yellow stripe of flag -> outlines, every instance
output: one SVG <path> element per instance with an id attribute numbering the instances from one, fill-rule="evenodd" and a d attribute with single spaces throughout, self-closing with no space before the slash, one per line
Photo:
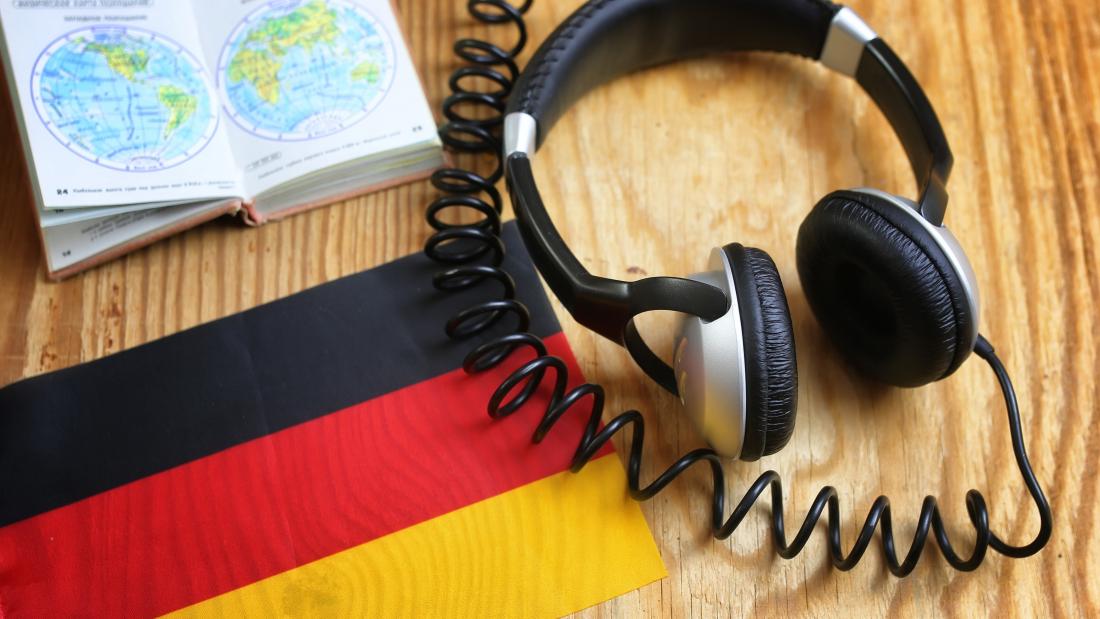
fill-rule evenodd
<path id="1" fill-rule="evenodd" d="M 274 617 L 278 616 L 409 617 L 439 616 L 556 617 L 588 607 L 663 577 L 666 573 L 639 507 L 626 495 L 625 477 L 619 459 L 612 454 L 591 462 L 579 475 L 563 472 L 177 611 L 172 617 Z"/>

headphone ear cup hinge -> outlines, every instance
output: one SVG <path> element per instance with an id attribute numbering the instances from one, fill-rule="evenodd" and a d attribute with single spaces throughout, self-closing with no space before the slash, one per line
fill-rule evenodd
<path id="1" fill-rule="evenodd" d="M 639 332 L 634 320 L 640 314 L 651 311 L 673 311 L 701 317 L 705 320 L 713 320 L 724 314 L 728 308 L 728 298 L 722 290 L 710 284 L 689 279 L 672 277 L 652 277 L 628 283 L 589 276 L 588 280 L 581 284 L 569 284 L 571 302 L 565 306 L 579 323 L 612 341 L 624 346 L 641 369 L 663 388 L 678 396 L 678 388 L 672 367 L 653 352 Z"/>
<path id="2" fill-rule="evenodd" d="M 946 181 L 937 174 L 932 174 L 922 191 L 917 209 L 921 216 L 933 226 L 942 227 L 949 199 L 946 186 Z"/>
<path id="3" fill-rule="evenodd" d="M 623 334 L 623 345 L 640 369 L 656 383 L 674 396 L 680 396 L 679 386 L 673 368 L 657 355 L 648 345 L 638 331 L 633 317 L 626 324 Z"/>
<path id="4" fill-rule="evenodd" d="M 637 364 L 648 376 L 673 395 L 680 395 L 674 369 L 653 352 L 638 331 L 634 320 L 637 315 L 650 311 L 673 311 L 695 316 L 702 320 L 716 320 L 728 311 L 729 301 L 726 292 L 710 283 L 691 279 L 671 277 L 651 277 L 629 283 L 627 296 L 630 300 L 630 318 L 626 320 L 622 330 L 622 343 Z"/>

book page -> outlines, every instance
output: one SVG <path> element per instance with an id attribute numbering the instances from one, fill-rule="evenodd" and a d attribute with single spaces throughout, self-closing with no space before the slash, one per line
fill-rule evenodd
<path id="1" fill-rule="evenodd" d="M 177 231 L 172 228 L 189 227 L 180 223 L 204 216 L 211 217 L 231 210 L 239 205 L 239 200 L 231 199 L 222 201 L 199 202 L 141 210 L 87 220 L 61 224 L 43 228 L 42 232 L 48 266 L 51 273 L 61 270 L 127 244 L 146 235 Z"/>
<path id="2" fill-rule="evenodd" d="M 313 172 L 377 153 L 437 140 L 434 122 L 389 0 L 193 0 L 208 66 L 212 67 L 233 151 L 242 168 L 249 197 Z"/>
<path id="3" fill-rule="evenodd" d="M 8 84 L 13 85 L 30 166 L 45 209 L 117 205 L 239 196 L 244 192 L 219 111 L 217 95 L 202 56 L 190 3 L 177 0 L 2 0 L 0 6 Z"/>
<path id="4" fill-rule="evenodd" d="M 172 201 L 103 207 L 89 207 L 66 209 L 40 209 L 38 213 L 40 226 L 44 229 L 78 222 L 105 218 L 116 215 L 144 210 L 150 210 L 195 203 L 194 199 L 182 201 Z"/>

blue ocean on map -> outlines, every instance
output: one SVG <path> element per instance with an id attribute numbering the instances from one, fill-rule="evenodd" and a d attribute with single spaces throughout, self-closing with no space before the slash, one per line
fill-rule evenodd
<path id="1" fill-rule="evenodd" d="M 88 28 L 74 32 L 54 42 L 43 52 L 34 69 L 32 91 L 37 110 L 49 129 L 67 148 L 98 164 L 121 170 L 142 171 L 162 169 L 185 161 L 201 150 L 212 137 L 217 125 L 217 111 L 201 67 L 192 55 L 165 37 L 140 29 L 120 26 Z"/>
<path id="2" fill-rule="evenodd" d="M 301 140 L 331 134 L 362 120 L 384 96 L 393 77 L 393 47 L 388 35 L 364 9 L 347 0 L 300 0 L 272 2 L 255 11 L 239 24 L 226 43 L 219 62 L 218 79 L 231 116 L 244 129 L 258 136 L 279 140 Z"/>

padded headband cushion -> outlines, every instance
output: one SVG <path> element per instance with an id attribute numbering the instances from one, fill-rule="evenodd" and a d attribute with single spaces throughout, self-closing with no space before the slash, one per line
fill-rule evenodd
<path id="1" fill-rule="evenodd" d="M 777 452 L 787 444 L 793 431 L 797 404 L 797 370 L 793 331 L 783 286 L 775 265 L 766 252 L 734 243 L 726 246 L 724 250 L 729 260 L 735 281 L 744 342 L 747 397 L 745 436 L 740 456 L 742 460 L 752 461 Z"/>
<path id="2" fill-rule="evenodd" d="M 841 191 L 824 197 L 801 225 L 797 241 L 797 265 L 804 291 L 817 319 L 839 349 L 856 368 L 882 382 L 912 388 L 950 375 L 966 357 L 971 320 L 962 282 L 935 241 L 921 225 L 882 198 L 861 192 Z"/>
<path id="3" fill-rule="evenodd" d="M 517 83 L 508 111 L 528 113 L 538 121 L 540 144 L 561 115 L 577 100 L 590 90 L 629 72 L 675 60 L 714 53 L 753 50 L 787 52 L 815 59 L 819 57 L 832 20 L 839 8 L 826 0 L 591 0 L 563 22 L 539 49 Z"/>

